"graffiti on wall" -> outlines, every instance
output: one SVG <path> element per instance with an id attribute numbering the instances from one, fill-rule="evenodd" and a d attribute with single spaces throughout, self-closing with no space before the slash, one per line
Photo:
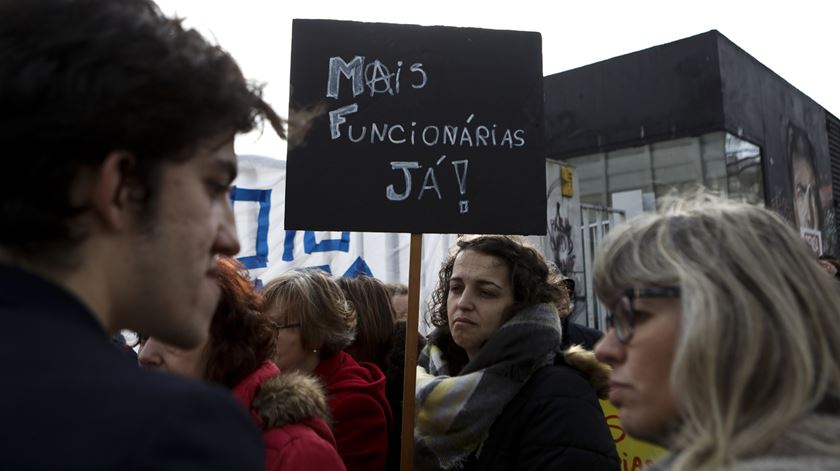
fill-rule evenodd
<path id="1" fill-rule="evenodd" d="M 545 237 L 541 237 L 541 243 L 542 251 L 546 258 L 554 264 L 565 277 L 574 281 L 574 292 L 572 298 L 572 312 L 570 316 L 572 320 L 579 319 L 580 315 L 586 312 L 586 287 L 582 253 L 579 198 L 575 195 L 563 196 L 563 168 L 568 168 L 565 164 L 555 161 L 547 160 L 546 164 L 547 232 Z M 577 181 L 572 181 L 572 188 L 577 188 Z M 570 177 L 574 180 L 577 176 L 572 173 L 565 178 Z"/>
<path id="2" fill-rule="evenodd" d="M 788 172 L 790 180 L 789 189 L 792 203 L 793 221 L 803 238 L 817 255 L 823 253 L 825 239 L 832 236 L 830 228 L 833 227 L 832 192 L 830 179 L 826 172 L 820 172 L 815 148 L 812 140 L 806 131 L 792 124 L 788 124 L 786 132 L 786 159 L 789 165 Z"/>
<path id="3" fill-rule="evenodd" d="M 572 277 L 574 270 L 576 257 L 574 251 L 575 246 L 572 236 L 573 229 L 569 218 L 564 216 L 561 210 L 561 205 L 558 201 L 555 206 L 555 213 L 549 222 L 548 234 L 552 256 L 552 261 L 565 276 Z"/>

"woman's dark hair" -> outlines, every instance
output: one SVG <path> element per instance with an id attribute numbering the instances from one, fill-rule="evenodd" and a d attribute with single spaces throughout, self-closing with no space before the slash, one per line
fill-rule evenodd
<path id="1" fill-rule="evenodd" d="M 543 256 L 524 238 L 516 236 L 492 235 L 462 237 L 456 243 L 456 250 L 444 263 L 439 272 L 438 284 L 432 294 L 430 303 L 431 323 L 437 327 L 448 329 L 447 299 L 449 292 L 449 283 L 456 258 L 462 252 L 468 250 L 498 258 L 507 266 L 514 299 L 514 303 L 510 310 L 511 316 L 529 306 L 542 303 L 556 304 L 563 296 L 563 287 L 552 282 L 549 268 Z"/>
<path id="2" fill-rule="evenodd" d="M 356 312 L 357 318 L 355 339 L 346 351 L 358 361 L 372 362 L 385 372 L 386 366 L 386 357 L 392 346 L 395 317 L 389 294 L 384 284 L 379 279 L 363 276 L 353 278 L 343 277 L 335 279 Z"/>
<path id="3" fill-rule="evenodd" d="M 261 312 L 262 300 L 248 276 L 246 269 L 234 258 L 220 257 L 217 264 L 217 278 L 221 291 L 221 299 L 211 322 L 208 342 L 203 353 L 206 360 L 204 375 L 206 381 L 220 384 L 232 389 L 248 375 L 260 367 L 263 362 L 272 358 L 275 350 L 276 337 L 272 321 Z"/>

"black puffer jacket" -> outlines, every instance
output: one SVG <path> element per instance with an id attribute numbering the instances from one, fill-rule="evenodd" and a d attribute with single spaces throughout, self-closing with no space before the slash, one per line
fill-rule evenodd
<path id="1" fill-rule="evenodd" d="M 563 335 L 562 338 L 561 349 L 565 350 L 574 345 L 581 345 L 585 350 L 593 351 L 596 343 L 603 337 L 604 333 L 598 330 L 582 325 L 570 321 L 569 317 L 567 317 L 561 321 Z"/>
<path id="2" fill-rule="evenodd" d="M 572 349 L 554 364 L 538 370 L 505 408 L 493 424 L 478 456 L 473 455 L 465 465 L 464 470 L 501 471 L 525 470 L 542 471 L 557 470 L 590 471 L 620 471 L 620 464 L 614 444 L 596 394 L 605 392 L 607 373 L 590 352 Z"/>

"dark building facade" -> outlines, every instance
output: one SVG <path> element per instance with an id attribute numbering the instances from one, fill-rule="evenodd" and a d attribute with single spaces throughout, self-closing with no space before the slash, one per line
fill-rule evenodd
<path id="1" fill-rule="evenodd" d="M 578 177 L 581 203 L 612 207 L 635 206 L 647 211 L 655 209 L 656 199 L 669 191 L 691 189 L 699 184 L 725 195 L 767 205 L 792 222 L 816 252 L 837 254 L 833 181 L 840 185 L 840 122 L 827 111 L 715 30 L 702 34 L 550 76 L 545 78 L 547 157 L 574 164 Z"/>

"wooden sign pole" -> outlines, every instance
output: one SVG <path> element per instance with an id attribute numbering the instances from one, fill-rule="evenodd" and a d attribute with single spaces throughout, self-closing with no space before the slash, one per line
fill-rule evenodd
<path id="1" fill-rule="evenodd" d="M 413 471 L 415 396 L 418 334 L 420 305 L 420 284 L 422 244 L 422 234 L 413 233 L 410 239 L 409 281 L 408 308 L 406 327 L 404 375 L 403 410 L 401 437 L 402 441 L 400 467 L 401 471 Z"/>

